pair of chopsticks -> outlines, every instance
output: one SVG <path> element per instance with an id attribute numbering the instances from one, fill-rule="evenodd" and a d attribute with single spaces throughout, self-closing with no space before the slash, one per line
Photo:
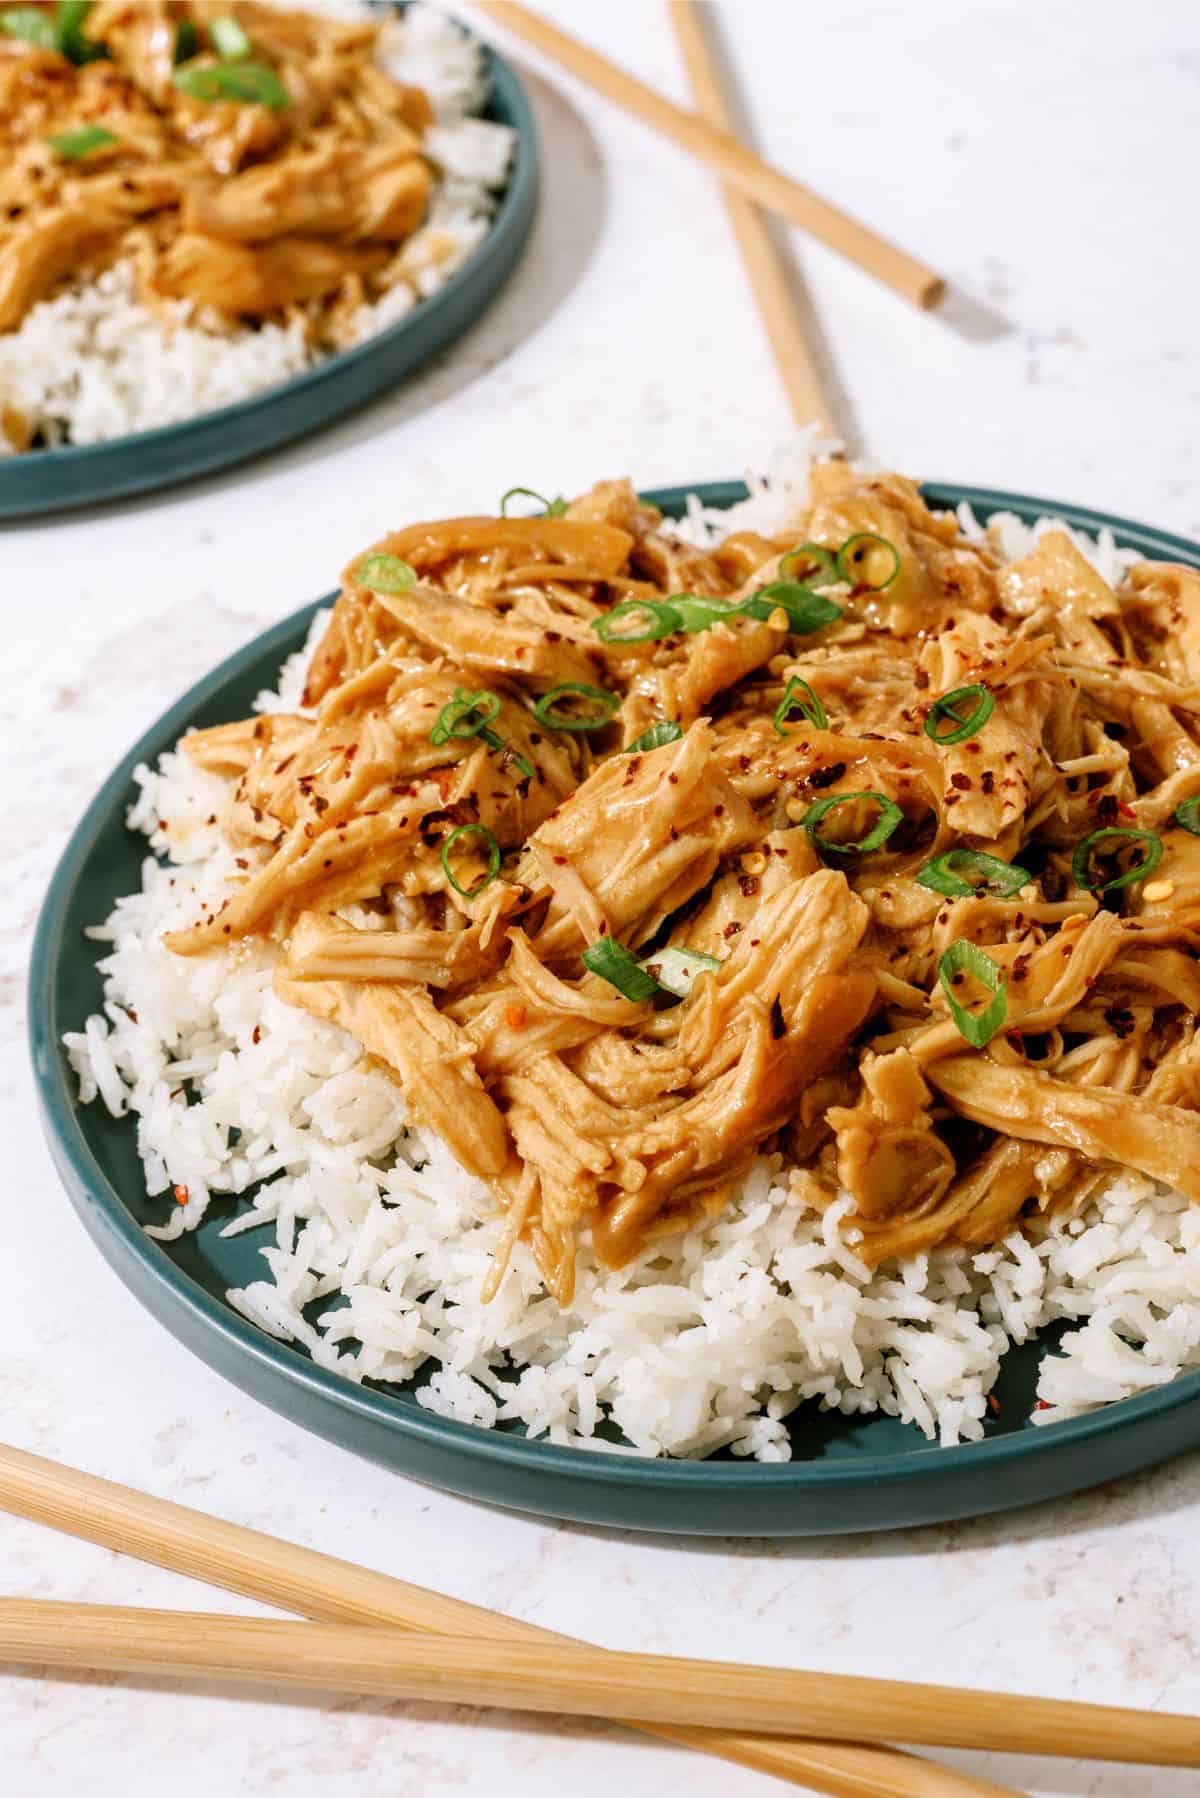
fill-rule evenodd
<path id="1" fill-rule="evenodd" d="M 789 279 L 759 206 L 798 226 L 866 270 L 905 299 L 925 309 L 938 305 L 946 293 L 945 281 L 935 271 L 751 152 L 732 133 L 733 120 L 704 23 L 702 0 L 668 0 L 671 17 L 699 110 L 695 114 L 678 106 L 602 56 L 514 0 L 474 0 L 481 11 L 721 174 L 726 204 L 769 339 L 797 421 L 834 429 L 835 421 L 813 357 L 796 314 Z"/>
<path id="2" fill-rule="evenodd" d="M 0 1662 L 296 1687 L 439 1702 L 450 1701 L 623 1720 L 636 1715 L 634 1727 L 841 1798 L 1001 1798 L 1006 1789 L 880 1745 L 896 1738 L 933 1745 L 1200 1767 L 1200 1719 L 891 1681 L 614 1652 L 596 1648 L 10 1448 L 0 1447 L 0 1508 L 320 1622 L 305 1622 L 0 1599 Z"/>

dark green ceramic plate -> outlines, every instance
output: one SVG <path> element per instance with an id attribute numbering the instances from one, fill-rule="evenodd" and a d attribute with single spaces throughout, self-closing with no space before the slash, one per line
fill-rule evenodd
<path id="1" fill-rule="evenodd" d="M 93 445 L 38 451 L 0 459 L 0 520 L 93 504 L 156 489 L 239 463 L 319 428 L 387 392 L 463 332 L 492 301 L 520 258 L 534 217 L 538 186 L 536 133 L 529 103 L 513 69 L 491 49 L 484 49 L 491 93 L 483 116 L 512 127 L 518 135 L 512 171 L 491 230 L 476 251 L 435 296 L 420 303 L 409 316 L 360 345 L 330 357 L 304 373 L 252 397 L 176 424 Z"/>
<path id="2" fill-rule="evenodd" d="M 793 1461 L 765 1466 L 724 1457 L 693 1464 L 572 1450 L 445 1421 L 420 1408 L 408 1391 L 355 1385 L 312 1364 L 303 1351 L 267 1338 L 226 1305 L 224 1291 L 263 1273 L 257 1254 L 266 1230 L 223 1240 L 219 1232 L 235 1205 L 216 1203 L 198 1232 L 165 1246 L 140 1227 L 162 1216 L 162 1203 L 146 1200 L 132 1122 L 112 1120 L 99 1104 L 81 1109 L 59 1039 L 99 1006 L 102 989 L 84 927 L 106 916 L 117 896 L 137 888 L 145 845 L 123 827 L 134 765 L 171 747 L 184 729 L 244 717 L 256 692 L 273 685 L 280 660 L 301 644 L 315 607 L 310 605 L 265 633 L 194 687 L 124 758 L 89 807 L 52 879 L 37 930 L 31 974 L 30 1035 L 46 1130 L 57 1168 L 86 1227 L 126 1285 L 176 1336 L 237 1385 L 303 1426 L 417 1479 L 509 1507 L 612 1526 L 725 1535 L 799 1535 L 901 1527 L 994 1511 L 1082 1489 L 1200 1445 L 1200 1373 L 1076 1420 L 1036 1429 L 1027 1422 L 1044 1341 L 1009 1354 L 996 1392 L 1001 1406 L 982 1443 L 953 1449 L 930 1447 L 916 1429 L 882 1417 L 850 1419 L 805 1406 L 792 1417 Z M 1146 555 L 1200 566 L 1200 546 L 1108 515 L 1016 495 L 936 484 L 924 491 L 939 506 L 967 499 L 982 518 L 1006 508 L 1028 519 L 1053 511 L 1090 532 L 1111 525 L 1119 542 Z M 729 505 L 746 490 L 728 482 L 697 489 L 708 504 Z M 686 489 L 647 496 L 677 514 Z"/>

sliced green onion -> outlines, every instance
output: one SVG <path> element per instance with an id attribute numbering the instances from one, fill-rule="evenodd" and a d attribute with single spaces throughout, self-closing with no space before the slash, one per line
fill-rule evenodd
<path id="1" fill-rule="evenodd" d="M 485 727 L 479 733 L 480 738 L 491 748 L 504 751 L 523 777 L 530 780 L 534 779 L 535 771 L 533 766 L 524 755 L 489 728 Z"/>
<path id="2" fill-rule="evenodd" d="M 497 839 L 489 828 L 481 824 L 468 824 L 456 828 L 445 839 L 441 847 L 441 862 L 449 884 L 464 899 L 471 900 L 478 896 L 497 876 L 501 863 L 501 853 Z M 451 869 L 449 855 L 453 846 L 464 838 L 472 835 L 480 835 L 486 842 L 488 858 L 488 868 L 481 878 L 468 889 L 461 886 Z"/>
<path id="3" fill-rule="evenodd" d="M 430 734 L 430 741 L 437 747 L 452 738 L 467 739 L 481 733 L 501 711 L 501 698 L 487 690 L 467 691 L 456 688 L 454 698 L 442 708 Z"/>
<path id="4" fill-rule="evenodd" d="M 954 1023 L 965 1040 L 974 1048 L 983 1048 L 1004 1025 L 1007 1015 L 1006 983 L 1000 966 L 975 943 L 960 939 L 948 946 L 940 958 L 938 966 L 939 979 L 946 996 Z M 989 1004 L 978 1014 L 969 1013 L 958 1001 L 952 989 L 953 978 L 964 973 L 970 974 L 994 995 Z"/>
<path id="5" fill-rule="evenodd" d="M 175 69 L 172 78 L 175 87 L 190 97 L 205 102 L 233 101 L 241 103 L 257 103 L 274 110 L 283 110 L 292 104 L 288 91 L 274 70 L 261 62 L 223 62 L 216 66 L 186 66 Z"/>
<path id="6" fill-rule="evenodd" d="M 89 125 L 76 130 L 50 136 L 47 141 L 59 157 L 68 161 L 82 160 L 98 149 L 118 142 L 116 135 L 100 125 Z"/>
<path id="7" fill-rule="evenodd" d="M 1191 834 L 1200 836 L 1200 797 L 1192 797 L 1181 802 L 1172 815 L 1172 821 Z"/>
<path id="8" fill-rule="evenodd" d="M 552 518 L 563 516 L 567 509 L 567 500 L 561 496 L 549 499 L 534 490 L 521 486 L 516 486 L 509 489 L 502 497 L 500 504 L 500 517 L 508 517 L 507 506 L 509 500 L 517 496 L 529 498 L 541 506 L 543 516 Z"/>
<path id="9" fill-rule="evenodd" d="M 81 65 L 109 57 L 105 46 L 90 39 L 83 33 L 83 24 L 92 7 L 92 0 L 58 0 L 55 17 L 57 43 L 63 54 L 74 64 Z"/>
<path id="10" fill-rule="evenodd" d="M 899 573 L 901 560 L 898 550 L 888 539 L 873 533 L 857 533 L 846 540 L 837 553 L 836 566 L 839 577 L 854 587 L 874 592 L 885 590 Z M 868 565 L 868 558 L 882 578 L 871 580 L 865 578 L 864 564 Z"/>
<path id="11" fill-rule="evenodd" d="M 728 602 L 684 592 L 670 595 L 666 603 L 679 615 L 681 628 L 689 634 L 697 634 L 707 630 L 717 623 L 737 614 L 739 609 Z"/>
<path id="12" fill-rule="evenodd" d="M 18 6 L 0 10 L 0 35 L 21 39 L 38 48 L 53 51 L 61 48 L 54 19 L 47 13 L 29 6 Z"/>
<path id="13" fill-rule="evenodd" d="M 1004 897 L 1012 896 L 1033 879 L 1032 873 L 1017 864 L 1011 864 L 983 852 L 956 847 L 926 863 L 915 876 L 917 883 L 927 889 L 954 898 L 975 896 L 980 890 Z M 960 870 L 981 876 L 977 884 L 961 877 Z"/>
<path id="14" fill-rule="evenodd" d="M 773 728 L 779 736 L 788 734 L 784 728 L 790 714 L 793 710 L 808 718 L 815 728 L 826 731 L 829 727 L 829 721 L 822 702 L 808 683 L 797 677 L 791 677 L 788 682 L 782 699 L 773 716 Z"/>
<path id="15" fill-rule="evenodd" d="M 811 574 L 818 574 L 822 580 L 835 581 L 840 578 L 835 554 L 822 546 L 809 542 L 798 546 L 783 556 L 779 563 L 778 572 L 781 578 L 786 577 L 789 566 L 797 561 L 803 564 L 799 572 L 800 578 L 805 579 Z"/>
<path id="16" fill-rule="evenodd" d="M 704 953 L 669 947 L 647 957 L 639 966 L 663 989 L 679 998 L 687 998 L 691 993 L 694 980 L 703 972 L 719 969 L 721 963 L 715 958 Z"/>
<path id="17" fill-rule="evenodd" d="M 622 753 L 626 754 L 645 753 L 681 739 L 683 735 L 682 729 L 677 722 L 670 720 L 662 720 L 651 726 L 626 746 Z"/>
<path id="18" fill-rule="evenodd" d="M 553 688 L 541 697 L 533 708 L 534 716 L 543 727 L 566 732 L 590 732 L 604 727 L 620 707 L 621 699 L 617 693 L 580 683 L 566 683 Z M 595 702 L 599 710 L 582 715 L 562 710 L 555 702 L 563 696 L 571 696 Z"/>
<path id="19" fill-rule="evenodd" d="M 1162 841 L 1155 833 L 1134 829 L 1115 827 L 1094 830 L 1078 844 L 1072 856 L 1072 874 L 1077 884 L 1086 890 L 1104 894 L 1143 882 L 1161 862 L 1164 851 Z M 1141 862 L 1102 884 L 1091 879 L 1091 859 L 1100 842 L 1117 840 L 1145 845 Z"/>
<path id="20" fill-rule="evenodd" d="M 409 564 L 394 556 L 382 553 L 373 553 L 365 557 L 355 568 L 353 576 L 356 582 L 375 591 L 387 594 L 399 594 L 413 585 L 417 578 L 415 571 Z"/>
<path id="21" fill-rule="evenodd" d="M 645 969 L 625 946 L 612 937 L 603 937 L 583 950 L 581 958 L 585 967 L 605 980 L 626 998 L 638 1002 L 652 998 L 661 989 L 659 984 Z"/>
<path id="22" fill-rule="evenodd" d="M 745 615 L 760 620 L 769 620 L 778 608 L 787 613 L 789 633 L 805 635 L 835 621 L 843 615 L 843 608 L 815 590 L 794 581 L 780 580 L 768 584 L 744 601 L 737 609 Z"/>
<path id="23" fill-rule="evenodd" d="M 681 628 L 680 615 L 673 605 L 667 602 L 632 599 L 619 604 L 592 622 L 592 628 L 605 643 L 632 644 L 662 639 Z M 639 617 L 647 622 L 647 628 L 626 630 L 615 628 L 620 624 Z"/>
<path id="24" fill-rule="evenodd" d="M 813 843 L 824 852 L 840 855 L 869 853 L 884 845 L 904 818 L 901 808 L 880 791 L 863 791 L 830 795 L 815 802 L 800 820 Z M 880 808 L 880 817 L 864 837 L 854 842 L 841 842 L 827 838 L 817 832 L 816 826 L 835 808 L 861 800 L 870 800 Z"/>
<path id="25" fill-rule="evenodd" d="M 196 53 L 197 37 L 195 25 L 189 18 L 182 18 L 176 28 L 173 62 L 176 66 L 187 60 Z"/>
<path id="26" fill-rule="evenodd" d="M 223 62 L 242 61 L 250 57 L 252 50 L 251 40 L 239 22 L 234 17 L 220 17 L 210 21 L 207 28 L 210 41 Z"/>
<path id="27" fill-rule="evenodd" d="M 947 746 L 963 742 L 977 734 L 989 720 L 995 708 L 995 698 L 982 683 L 974 683 L 951 691 L 935 699 L 924 721 L 924 732 L 936 745 Z M 968 700 L 976 701 L 975 708 L 966 718 L 956 707 Z M 946 733 L 939 729 L 940 722 L 947 719 L 951 721 L 951 729 Z"/>

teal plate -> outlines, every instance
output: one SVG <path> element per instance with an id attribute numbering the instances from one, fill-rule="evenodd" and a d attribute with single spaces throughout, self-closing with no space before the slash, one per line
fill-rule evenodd
<path id="1" fill-rule="evenodd" d="M 491 228 L 479 247 L 435 295 L 421 302 L 407 317 L 359 345 L 333 355 L 298 376 L 251 397 L 178 423 L 92 445 L 39 450 L 0 459 L 0 521 L 94 504 L 157 489 L 237 464 L 317 429 L 383 395 L 464 331 L 497 295 L 522 253 L 536 210 L 538 171 L 536 132 L 529 103 L 515 72 L 498 54 L 484 46 L 490 98 L 482 116 L 511 127 L 517 135 L 513 166 Z"/>
<path id="2" fill-rule="evenodd" d="M 314 1365 L 302 1349 L 268 1338 L 227 1305 L 225 1290 L 261 1276 L 266 1229 L 223 1240 L 220 1229 L 245 1201 L 216 1202 L 198 1231 L 167 1245 L 145 1235 L 142 1225 L 162 1218 L 164 1202 L 146 1199 L 132 1121 L 111 1119 L 100 1104 L 80 1108 L 60 1039 L 101 1005 L 101 983 L 84 928 L 106 916 L 117 896 L 138 888 L 145 844 L 123 825 L 135 767 L 171 747 L 184 730 L 245 716 L 257 691 L 273 686 L 280 661 L 302 643 L 315 607 L 309 606 L 274 626 L 196 685 L 129 751 L 88 808 L 51 881 L 37 929 L 30 985 L 30 1037 L 44 1123 L 55 1164 L 86 1227 L 121 1279 L 169 1330 L 230 1381 L 296 1423 L 419 1480 L 507 1507 L 608 1526 L 746 1537 L 824 1534 L 903 1527 L 995 1511 L 1076 1491 L 1200 1446 L 1200 1372 L 1078 1419 L 1037 1428 L 1028 1422 L 1044 1339 L 1008 1354 L 996 1392 L 1000 1407 L 981 1443 L 949 1449 L 930 1446 L 915 1428 L 881 1416 L 848 1418 L 807 1405 L 792 1415 L 793 1461 L 769 1466 L 723 1456 L 700 1462 L 656 1460 L 556 1447 L 512 1431 L 489 1431 L 444 1420 L 420 1408 L 409 1389 L 356 1384 Z M 924 492 L 938 506 L 967 500 L 982 518 L 1005 508 L 1028 520 L 1051 511 L 1090 532 L 1110 525 L 1119 542 L 1148 556 L 1200 566 L 1200 546 L 1105 514 L 1000 492 L 933 484 Z M 735 483 L 695 488 L 708 505 L 728 506 L 746 492 Z M 687 490 L 678 488 L 647 496 L 677 516 Z"/>

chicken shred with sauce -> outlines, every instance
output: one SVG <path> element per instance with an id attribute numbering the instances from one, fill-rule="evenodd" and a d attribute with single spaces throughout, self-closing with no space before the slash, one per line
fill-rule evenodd
<path id="1" fill-rule="evenodd" d="M 17 329 L 29 309 L 74 276 L 94 274 L 121 257 L 133 261 L 140 298 L 152 306 L 183 299 L 228 322 L 301 317 L 310 340 L 335 349 L 350 341 L 356 308 L 411 277 L 402 247 L 424 220 L 434 175 L 422 139 L 434 116 L 424 91 L 395 81 L 375 59 L 380 26 L 370 19 L 346 21 L 248 0 L 95 0 L 64 43 L 54 5 L 0 8 L 0 332 Z"/>
<path id="2" fill-rule="evenodd" d="M 396 531 L 353 563 L 311 664 L 302 708 L 190 734 L 186 752 L 229 783 L 223 827 L 245 873 L 223 907 L 166 940 L 179 955 L 203 954 L 252 936 L 274 941 L 282 998 L 348 1030 L 494 1197 L 506 1220 L 491 1290 L 515 1241 L 528 1242 L 550 1291 L 567 1301 L 581 1232 L 607 1268 L 722 1208 L 758 1153 L 776 1151 L 790 1164 L 796 1201 L 822 1209 L 851 1194 L 855 1253 L 870 1265 L 946 1242 L 984 1246 L 1035 1216 L 1080 1207 L 1121 1168 L 1200 1197 L 1200 572 L 1142 562 L 1110 588 L 1064 530 L 1048 529 L 1019 561 L 927 506 L 914 483 L 828 461 L 814 469 L 808 508 L 776 539 L 744 531 L 697 550 L 620 481 L 533 518 L 455 518 Z"/>

